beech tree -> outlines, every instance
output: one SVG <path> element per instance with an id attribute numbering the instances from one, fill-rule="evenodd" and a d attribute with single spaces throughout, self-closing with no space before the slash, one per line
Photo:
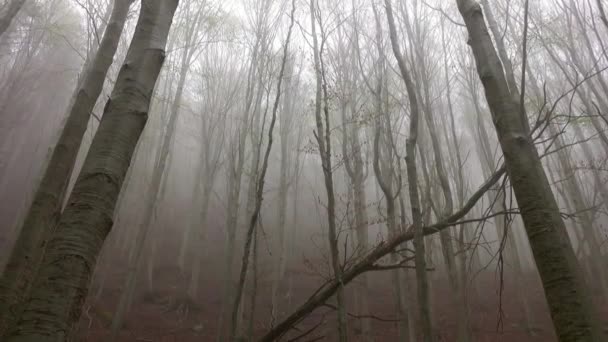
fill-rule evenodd
<path id="1" fill-rule="evenodd" d="M 409 135 L 406 142 L 406 168 L 408 180 L 408 186 L 410 203 L 414 234 L 415 262 L 416 267 L 417 289 L 419 311 L 422 322 L 422 332 L 424 341 L 433 341 L 432 322 L 430 314 L 429 293 L 427 276 L 426 271 L 426 255 L 419 195 L 418 190 L 418 182 L 416 156 L 416 147 L 419 128 L 418 128 L 420 113 L 418 98 L 412 78 L 403 58 L 397 36 L 395 21 L 390 0 L 385 0 L 386 12 L 390 33 L 390 39 L 393 53 L 397 61 L 400 73 L 406 87 L 410 108 L 410 122 Z"/>
<path id="2" fill-rule="evenodd" d="M 499 57 L 491 41 L 480 6 L 473 1 L 459 0 L 458 6 L 469 32 L 469 40 L 476 62 L 480 78 L 484 86 L 486 98 L 491 109 L 500 144 L 503 151 L 508 172 L 519 205 L 522 211 L 522 217 L 545 290 L 545 294 L 550 308 L 556 331 L 561 341 L 599 341 L 599 334 L 594 324 L 594 313 L 571 245 L 567 235 L 566 229 L 535 148 L 531 141 L 524 118 L 525 105 L 513 95 L 513 91 L 508 87 Z"/>
<path id="3" fill-rule="evenodd" d="M 316 86 L 315 99 L 315 116 L 316 128 L 315 135 L 320 155 L 327 198 L 328 238 L 329 242 L 331 266 L 334 274 L 339 283 L 337 293 L 338 329 L 339 340 L 342 342 L 347 341 L 348 337 L 344 290 L 342 280 L 342 267 L 340 264 L 340 260 L 336 222 L 334 183 L 333 179 L 330 125 L 327 83 L 323 58 L 323 52 L 326 39 L 323 24 L 323 19 L 317 14 L 318 8 L 314 0 L 310 0 L 310 13 Z M 321 45 L 319 41 L 317 34 L 317 24 L 319 25 L 321 37 Z"/>
<path id="4" fill-rule="evenodd" d="M 16 324 L 8 333 L 7 341 L 23 341 L 34 340 L 43 341 L 69 340 L 80 315 L 95 261 L 104 240 L 111 228 L 113 210 L 134 149 L 146 121 L 151 94 L 164 59 L 164 49 L 177 1 L 142 2 L 140 18 L 125 62 L 118 77 L 111 98 L 106 105 L 105 114 L 64 212 L 54 235 L 49 241 L 40 271 L 33 284 L 30 297 L 25 300 L 23 310 Z M 113 143 L 122 140 L 122 145 Z"/>
<path id="5" fill-rule="evenodd" d="M 0 335 L 11 323 L 7 321 L 17 317 L 18 313 L 10 314 L 28 296 L 30 287 L 43 255 L 47 241 L 51 236 L 59 220 L 61 210 L 79 149 L 95 104 L 102 90 L 106 75 L 114 57 L 132 0 L 116 0 L 104 36 L 90 65 L 85 64 L 83 80 L 76 92 L 75 99 L 69 110 L 66 122 L 61 135 L 54 149 L 43 177 L 34 196 L 33 201 L 23 223 L 11 256 L 0 280 Z"/>

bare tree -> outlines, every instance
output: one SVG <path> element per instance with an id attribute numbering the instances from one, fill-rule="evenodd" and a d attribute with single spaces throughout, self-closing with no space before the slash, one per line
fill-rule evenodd
<path id="1" fill-rule="evenodd" d="M 386 69 L 381 32 L 380 20 L 375 6 L 373 6 L 374 16 L 376 27 L 376 44 L 379 54 L 376 74 L 376 85 L 373 91 L 374 101 L 374 109 L 376 113 L 373 149 L 373 167 L 375 176 L 384 196 L 386 204 L 386 224 L 390 238 L 398 235 L 396 198 L 401 190 L 401 176 L 395 172 L 394 159 L 398 158 L 394 149 L 393 132 L 388 101 L 388 91 L 385 86 L 386 82 Z M 406 299 L 407 292 L 404 288 L 405 280 L 402 270 L 396 269 L 391 271 L 396 300 L 396 307 L 399 320 L 399 340 L 404 341 L 409 340 L 410 332 Z M 401 261 L 401 256 L 395 251 L 391 256 L 391 262 L 398 265 Z M 395 192 L 393 183 L 397 177 L 397 189 Z"/>
<path id="2" fill-rule="evenodd" d="M 218 324 L 218 342 L 225 335 L 229 334 L 229 327 L 231 316 L 231 309 L 235 292 L 233 268 L 236 253 L 236 237 L 239 220 L 241 189 L 244 170 L 247 157 L 247 138 L 252 130 L 252 122 L 257 116 L 264 91 L 263 83 L 264 79 L 263 64 L 266 63 L 268 43 L 268 31 L 266 26 L 268 22 L 268 1 L 259 3 L 260 6 L 254 14 L 254 41 L 250 50 L 251 55 L 248 59 L 248 66 L 245 85 L 244 106 L 241 116 L 238 121 L 237 128 L 229 144 L 227 169 L 228 177 L 226 189 L 227 193 L 226 226 L 227 236 L 224 254 L 226 266 L 224 272 L 224 282 L 226 286 L 223 291 L 221 312 Z M 255 194 L 255 188 L 252 188 L 251 194 Z"/>
<path id="3" fill-rule="evenodd" d="M 415 239 L 417 234 L 423 236 L 435 234 L 446 228 L 463 223 L 462 219 L 471 210 L 490 188 L 500 180 L 505 173 L 505 168 L 501 167 L 472 194 L 460 210 L 455 212 L 443 221 L 424 226 L 416 232 L 414 223 L 405 231 L 390 239 L 382 241 L 373 248 L 363 257 L 347 269 L 345 268 L 341 282 L 336 278 L 330 279 L 319 288 L 300 306 L 291 314 L 266 333 L 259 341 L 269 342 L 274 341 L 286 334 L 288 330 L 316 309 L 321 306 L 335 294 L 342 284 L 346 284 L 365 272 L 381 270 L 390 270 L 396 267 L 403 267 L 403 264 L 386 266 L 378 263 L 379 260 L 392 252 L 404 243 Z"/>
<path id="4" fill-rule="evenodd" d="M 471 0 L 457 0 L 458 7 L 467 27 L 469 40 L 475 59 L 479 75 L 484 87 L 487 101 L 490 107 L 512 185 L 521 210 L 524 223 L 541 278 L 556 330 L 561 341 L 600 341 L 598 333 L 594 327 L 593 319 L 594 313 L 583 281 L 579 272 L 576 258 L 566 232 L 566 229 L 535 148 L 522 120 L 523 105 L 511 95 L 500 61 L 489 35 L 480 6 Z"/>
<path id="5" fill-rule="evenodd" d="M 321 160 L 327 197 L 328 236 L 332 271 L 339 283 L 336 299 L 337 299 L 338 329 L 339 341 L 344 342 L 348 340 L 346 308 L 345 305 L 344 286 L 342 283 L 342 268 L 339 255 L 335 208 L 335 199 L 332 163 L 330 124 L 328 102 L 327 84 L 323 59 L 323 51 L 326 38 L 324 31 L 323 22 L 318 9 L 318 5 L 315 5 L 315 0 L 310 0 L 310 15 L 312 31 L 315 77 L 316 86 L 315 99 L 315 116 L 316 128 L 315 135 Z M 320 28 L 321 34 L 321 44 L 319 44 L 317 34 L 317 21 Z M 323 117 L 321 112 L 323 107 Z"/>
<path id="6" fill-rule="evenodd" d="M 164 59 L 164 47 L 177 4 L 174 0 L 143 2 L 140 18 L 125 62 L 118 77 L 111 97 L 106 106 L 104 116 L 55 234 L 50 240 L 38 275 L 32 287 L 31 297 L 27 300 L 22 314 L 15 328 L 8 333 L 7 341 L 24 341 L 28 340 L 49 341 L 64 341 L 70 339 L 80 315 L 97 255 L 111 227 L 114 207 L 135 146 L 146 122 L 151 95 Z"/>
<path id="7" fill-rule="evenodd" d="M 425 49 L 424 40 L 429 40 L 428 31 L 424 32 L 418 27 L 419 19 L 414 17 L 415 23 L 410 24 L 406 14 L 406 28 L 412 44 L 413 60 L 412 64 L 418 67 L 414 74 L 415 81 L 418 86 L 418 91 L 421 101 L 423 117 L 427 127 L 432 151 L 434 170 L 440 186 L 432 192 L 440 192 L 435 196 L 443 198 L 441 207 L 433 205 L 433 210 L 440 220 L 450 214 L 454 207 L 454 197 L 444 160 L 444 153 L 440 136 L 437 111 L 433 109 L 431 89 L 431 61 L 422 53 Z M 446 229 L 439 234 L 443 261 L 446 267 L 452 292 L 453 304 L 457 312 L 458 328 L 458 341 L 465 342 L 470 340 L 470 333 L 468 315 L 466 308 L 466 300 L 461 281 L 462 277 L 459 273 L 456 261 L 454 246 L 454 238 L 452 230 Z M 414 16 L 417 15 L 414 10 Z"/>
<path id="8" fill-rule="evenodd" d="M 292 32 L 295 21 L 295 15 L 296 5 L 295 0 L 292 0 L 292 6 L 290 16 L 290 23 L 283 51 L 283 55 L 278 76 L 277 87 L 270 124 L 268 130 L 268 140 L 259 176 L 256 187 L 255 207 L 250 219 L 245 243 L 238 285 L 231 314 L 230 333 L 230 340 L 232 341 L 236 339 L 238 328 L 237 323 L 237 317 L 248 269 L 249 256 L 251 251 L 251 244 L 254 239 L 256 225 L 257 226 L 262 204 L 265 179 L 268 167 L 269 157 L 273 143 L 273 133 L 276 122 L 278 109 L 282 91 L 282 84 L 288 58 L 288 50 Z"/>
<path id="9" fill-rule="evenodd" d="M 112 330 L 115 337 L 120 327 L 135 288 L 137 275 L 143 263 L 143 251 L 154 216 L 162 194 L 162 186 L 163 176 L 168 168 L 170 151 L 176 130 L 183 91 L 191 60 L 201 45 L 200 25 L 204 22 L 202 15 L 207 8 L 205 3 L 199 4 L 197 8 L 192 8 L 192 2 L 187 2 L 187 11 L 193 10 L 193 20 L 186 23 L 184 45 L 181 58 L 180 72 L 175 95 L 170 111 L 166 131 L 162 140 L 162 145 L 158 153 L 149 190 L 149 194 L 144 211 L 144 216 L 135 240 L 134 251 L 134 257 L 130 265 L 125 288 L 121 296 L 117 311 L 113 319 Z"/>
<path id="10" fill-rule="evenodd" d="M 55 147 L 22 226 L 11 256 L 0 280 L 0 335 L 9 327 L 11 319 L 18 317 L 18 313 L 8 314 L 13 310 L 18 310 L 18 306 L 28 295 L 31 284 L 40 264 L 47 243 L 59 221 L 63 204 L 78 152 L 93 109 L 102 90 L 105 79 L 114 57 L 132 0 L 117 0 L 99 48 L 89 67 L 85 64 L 83 81 L 79 85 L 72 105 L 68 112 L 67 120 Z"/>
<path id="11" fill-rule="evenodd" d="M 422 216 L 420 210 L 420 203 L 418 191 L 418 182 L 416 160 L 416 148 L 418 133 L 418 121 L 420 116 L 420 112 L 417 95 L 410 73 L 406 65 L 399 46 L 395 22 L 392 7 L 390 0 L 385 0 L 386 11 L 390 34 L 390 39 L 394 55 L 397 61 L 400 73 L 406 86 L 410 108 L 410 128 L 409 135 L 406 141 L 406 157 L 405 157 L 408 182 L 409 194 L 414 233 L 415 262 L 416 268 L 417 287 L 419 311 L 420 317 L 422 322 L 421 327 L 424 342 L 433 341 L 432 319 L 430 313 L 428 282 L 426 271 L 426 259 L 425 245 L 423 233 Z"/>

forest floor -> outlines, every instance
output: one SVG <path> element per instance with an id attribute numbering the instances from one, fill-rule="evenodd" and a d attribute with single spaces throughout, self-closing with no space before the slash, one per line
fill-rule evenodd
<path id="1" fill-rule="evenodd" d="M 175 267 L 157 268 L 154 283 L 154 291 L 142 289 L 136 295 L 117 341 L 168 342 L 215 341 L 221 309 L 221 295 L 220 270 L 207 265 L 206 279 L 201 281 L 200 297 L 194 301 L 183 296 L 186 281 Z M 501 295 L 499 274 L 491 270 L 479 274 L 475 277 L 474 286 L 469 286 L 469 300 L 470 324 L 474 341 L 485 342 L 508 342 L 556 341 L 538 278 L 534 274 L 523 280 L 525 296 L 531 310 L 533 333 L 529 332 L 523 323 L 523 310 L 513 282 L 505 276 Z M 107 275 L 106 285 L 101 295 L 88 301 L 79 328 L 80 340 L 89 342 L 110 341 L 109 326 L 120 295 L 120 284 L 124 284 L 124 265 L 115 264 L 115 272 Z M 371 311 L 376 318 L 372 320 L 373 341 L 397 341 L 397 327 L 394 321 L 395 304 L 389 273 L 373 272 L 370 276 Z M 437 341 L 455 341 L 457 318 L 451 298 L 451 292 L 445 279 L 437 278 L 432 281 L 433 314 L 437 337 Z M 259 291 L 254 326 L 254 340 L 266 331 L 270 321 L 270 274 L 261 267 L 258 286 Z M 285 277 L 292 277 L 292 300 L 291 311 L 314 291 L 320 283 L 320 277 L 305 269 L 289 269 Z M 319 308 L 298 326 L 303 331 L 314 326 L 322 319 L 327 321 L 307 337 L 324 336 L 324 341 L 335 341 L 334 314 L 329 308 Z M 361 319 L 351 318 L 349 324 L 350 341 L 362 341 L 359 328 Z M 347 293 L 350 304 L 355 296 Z M 179 304 L 187 304 L 187 311 Z"/>

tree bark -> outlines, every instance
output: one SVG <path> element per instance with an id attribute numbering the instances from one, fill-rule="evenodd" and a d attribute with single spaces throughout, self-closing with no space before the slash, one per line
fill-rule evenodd
<path id="1" fill-rule="evenodd" d="M 135 290 L 137 276 L 145 261 L 143 257 L 147 239 L 154 223 L 154 218 L 158 209 L 157 205 L 163 197 L 163 180 L 167 180 L 170 161 L 170 153 L 177 126 L 183 92 L 192 57 L 195 51 L 194 43 L 197 31 L 201 21 L 199 16 L 204 7 L 200 7 L 192 23 L 187 27 L 185 43 L 186 47 L 182 53 L 180 72 L 175 95 L 170 111 L 166 130 L 158 154 L 146 198 L 146 204 L 143 211 L 143 220 L 139 226 L 133 249 L 134 257 L 129 266 L 125 289 L 122 294 L 111 326 L 112 336 L 116 337 L 126 314 Z"/>
<path id="2" fill-rule="evenodd" d="M 379 54 L 376 73 L 376 86 L 373 92 L 374 102 L 374 109 L 376 113 L 373 149 L 373 169 L 378 184 L 384 196 L 386 204 L 386 225 L 390 239 L 398 234 L 396 215 L 395 195 L 393 189 L 393 182 L 395 173 L 394 164 L 395 154 L 393 140 L 393 136 L 388 100 L 388 92 L 383 86 L 386 79 L 386 65 L 383 53 L 380 19 L 375 6 L 373 6 L 374 17 L 376 25 L 376 44 Z M 402 289 L 404 280 L 403 271 L 397 268 L 391 272 L 396 302 L 396 310 L 398 317 L 398 340 L 405 342 L 409 340 L 410 331 L 405 293 Z M 401 262 L 399 254 L 395 252 L 390 257 L 393 264 Z"/>
<path id="3" fill-rule="evenodd" d="M 114 208 L 135 147 L 146 124 L 152 92 L 164 60 L 166 41 L 178 0 L 143 1 L 141 7 L 141 12 L 127 56 L 119 74 L 110 99 L 106 105 L 100 125 L 55 234 L 49 242 L 39 274 L 34 283 L 30 299 L 25 302 L 25 307 L 18 323 L 5 340 L 10 342 L 51 341 L 66 341 L 70 339 L 81 313 L 96 260 L 103 243 L 111 229 Z"/>
<path id="4" fill-rule="evenodd" d="M 280 312 L 278 300 L 279 291 L 284 277 L 287 259 L 286 256 L 286 235 L 285 230 L 287 211 L 289 185 L 288 180 L 291 157 L 288 152 L 291 147 L 291 141 L 290 134 L 293 127 L 294 105 L 294 82 L 291 78 L 293 74 L 293 62 L 288 60 L 286 68 L 286 74 L 288 77 L 286 80 L 282 110 L 280 121 L 280 173 L 278 194 L 277 233 L 277 240 L 275 244 L 275 254 L 272 289 L 272 317 L 276 317 Z M 299 82 L 296 78 L 295 82 Z"/>
<path id="5" fill-rule="evenodd" d="M 354 43 L 350 49 L 345 52 L 343 62 L 348 69 L 346 79 L 345 92 L 348 92 L 341 107 L 343 131 L 342 151 L 346 172 L 352 184 L 354 220 L 354 228 L 356 233 L 358 257 L 362 257 L 369 249 L 367 198 L 365 186 L 365 181 L 367 177 L 360 134 L 361 130 L 361 116 L 358 112 L 356 97 L 359 87 L 359 71 L 357 70 L 358 58 L 360 59 L 360 54 L 358 21 L 355 0 L 351 0 L 352 10 Z M 355 289 L 355 295 L 359 302 L 359 309 L 362 315 L 369 315 L 369 301 L 370 297 L 369 278 L 366 274 L 361 274 L 360 287 Z M 361 319 L 361 328 L 365 341 L 371 341 L 371 320 L 366 317 Z M 346 115 L 347 111 L 351 114 L 347 119 Z"/>
<path id="6" fill-rule="evenodd" d="M 565 188 L 568 194 L 568 200 L 570 201 L 575 212 L 578 217 L 577 221 L 582 231 L 582 239 L 577 242 L 583 246 L 587 244 L 589 256 L 588 254 L 589 259 L 581 262 L 588 262 L 592 273 L 588 275 L 588 280 L 592 280 L 597 283 L 603 294 L 607 294 L 608 285 L 606 279 L 606 275 L 602 266 L 601 245 L 596 236 L 594 225 L 593 213 L 589 211 L 590 206 L 584 196 L 578 178 L 567 150 L 560 131 L 553 124 L 549 124 L 548 130 L 552 137 L 554 143 L 558 161 L 561 168 L 562 179 L 565 181 Z"/>
<path id="7" fill-rule="evenodd" d="M 14 18 L 17 14 L 24 4 L 26 0 L 11 0 L 6 11 L 0 18 L 0 36 L 1 38 L 10 26 Z"/>
<path id="8" fill-rule="evenodd" d="M 392 7 L 390 0 L 385 0 L 386 11 L 389 27 L 390 40 L 393 52 L 397 61 L 401 76 L 405 84 L 410 105 L 410 122 L 409 135 L 406 141 L 406 158 L 405 156 L 411 210 L 412 214 L 414 237 L 415 259 L 419 313 L 422 327 L 421 328 L 423 341 L 430 342 L 434 341 L 430 308 L 428 275 L 426 269 L 426 255 L 419 195 L 418 192 L 418 184 L 416 160 L 416 148 L 418 133 L 418 125 L 420 114 L 416 90 L 400 50 L 397 38 L 397 34 Z"/>
<path id="9" fill-rule="evenodd" d="M 256 31 L 256 36 L 248 72 L 245 99 L 245 106 L 241 121 L 231 145 L 228 159 L 227 204 L 226 226 L 227 234 L 225 253 L 224 255 L 226 267 L 223 276 L 225 286 L 222 296 L 222 304 L 218 326 L 217 341 L 221 341 L 224 336 L 229 332 L 227 330 L 231 312 L 230 308 L 235 291 L 235 287 L 233 283 L 233 271 L 235 255 L 236 236 L 240 207 L 240 198 L 243 172 L 245 160 L 246 139 L 250 128 L 250 119 L 256 85 L 260 76 L 256 71 L 260 58 L 264 51 L 261 51 L 262 38 L 261 33 Z"/>
<path id="10" fill-rule="evenodd" d="M 336 297 L 337 302 L 338 336 L 340 342 L 346 342 L 348 339 L 346 310 L 345 305 L 344 286 L 342 283 L 342 269 L 340 262 L 335 212 L 335 199 L 333 173 L 331 159 L 331 140 L 329 122 L 328 94 L 323 57 L 323 47 L 325 40 L 323 24 L 321 18 L 315 14 L 316 10 L 315 0 L 310 0 L 310 13 L 312 29 L 313 43 L 314 65 L 316 83 L 315 104 L 316 139 L 320 155 L 327 197 L 328 236 L 330 252 L 330 263 L 334 275 L 338 280 L 339 284 Z M 318 20 L 322 38 L 320 47 L 316 31 L 317 22 Z M 322 105 L 324 117 L 322 116 L 321 110 Z"/>
<path id="11" fill-rule="evenodd" d="M 584 282 L 557 205 L 533 142 L 525 129 L 525 124 L 522 119 L 520 105 L 510 93 L 502 66 L 488 32 L 479 4 L 471 0 L 457 0 L 459 10 L 465 22 L 469 36 L 469 41 L 476 63 L 478 73 L 485 90 L 486 98 L 489 104 L 511 182 L 519 205 L 526 230 L 543 284 L 546 297 L 557 334 L 561 342 L 572 341 L 600 341 L 599 332 L 595 329 L 594 315 Z"/>
<path id="12" fill-rule="evenodd" d="M 0 280 L 0 337 L 18 316 L 19 305 L 28 295 L 34 277 L 40 265 L 46 245 L 57 225 L 78 152 L 93 109 L 102 90 L 106 75 L 114 57 L 132 0 L 115 0 L 111 16 L 98 50 L 92 62 L 84 67 L 85 76 L 76 93 L 75 99 L 69 111 L 66 122 L 24 221 L 11 255 Z"/>
<path id="13" fill-rule="evenodd" d="M 273 143 L 273 133 L 282 91 L 282 84 L 288 57 L 288 52 L 289 44 L 295 20 L 295 13 L 296 7 L 295 0 L 292 0 L 292 7 L 290 15 L 290 23 L 283 51 L 283 56 L 278 77 L 276 96 L 273 104 L 271 121 L 268 131 L 268 141 L 261 168 L 255 187 L 255 206 L 250 218 L 244 249 L 238 285 L 231 312 L 230 331 L 230 341 L 234 341 L 237 336 L 238 328 L 237 319 L 245 282 L 248 270 L 248 265 L 252 243 L 255 238 L 255 228 L 257 226 L 263 200 L 263 195 L 266 173 L 268 168 L 269 158 Z M 258 256 L 254 254 L 254 259 Z M 255 299 L 252 304 L 255 304 Z"/>

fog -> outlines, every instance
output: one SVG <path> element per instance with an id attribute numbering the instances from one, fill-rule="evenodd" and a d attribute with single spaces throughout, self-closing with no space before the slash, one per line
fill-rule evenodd
<path id="1" fill-rule="evenodd" d="M 0 5 L 0 271 L 0 341 L 50 341 L 604 341 L 607 302 L 608 142 L 608 25 L 602 0 L 496 1 L 452 0 L 331 0 L 1 0 Z"/>

